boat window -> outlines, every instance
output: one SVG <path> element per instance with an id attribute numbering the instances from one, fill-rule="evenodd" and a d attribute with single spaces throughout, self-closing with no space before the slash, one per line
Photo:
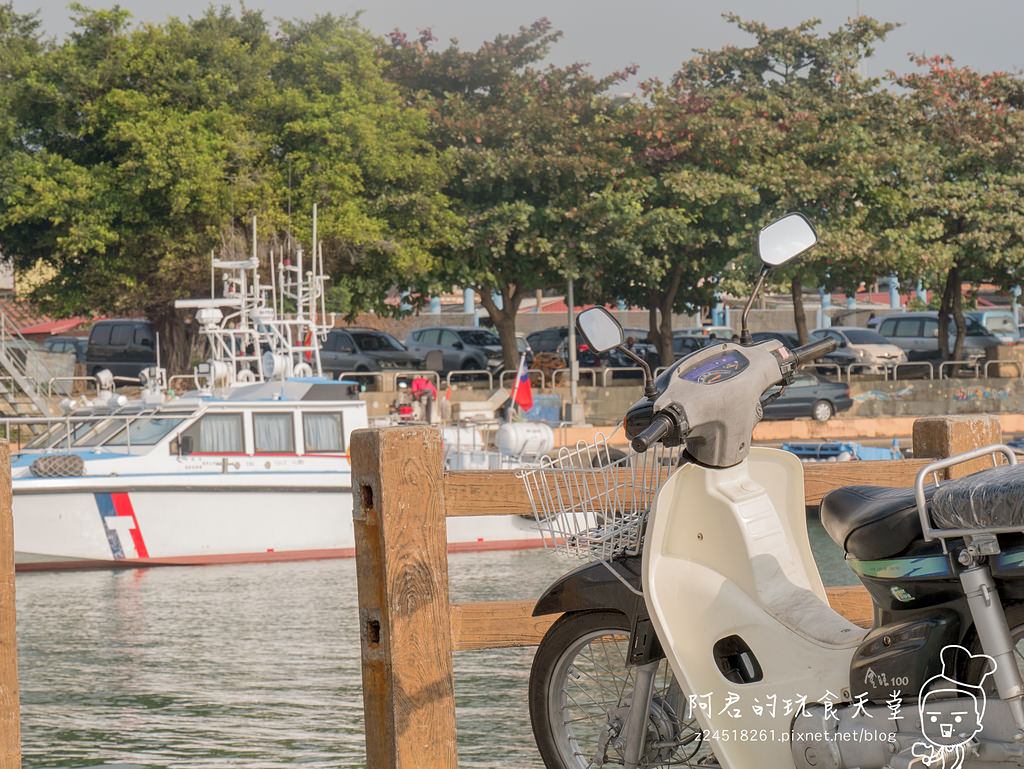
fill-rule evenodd
<path id="1" fill-rule="evenodd" d="M 72 445 L 77 447 L 90 446 L 98 446 L 123 428 L 124 421 L 109 418 L 87 422 L 75 427 L 72 436 Z"/>
<path id="2" fill-rule="evenodd" d="M 34 437 L 23 446 L 23 449 L 37 449 L 51 447 L 65 440 L 67 433 L 67 423 L 62 421 L 52 425 L 39 435 Z"/>
<path id="3" fill-rule="evenodd" d="M 303 424 L 305 440 L 305 452 L 312 453 L 342 452 L 345 450 L 343 428 L 342 430 L 343 420 L 341 413 L 303 413 Z"/>
<path id="4" fill-rule="evenodd" d="M 105 445 L 125 445 L 128 440 L 133 445 L 154 445 L 182 422 L 184 417 L 159 417 L 134 420 L 129 426 L 127 430 L 122 429 L 113 437 L 107 441 Z"/>
<path id="5" fill-rule="evenodd" d="M 244 453 L 242 416 L 239 412 L 228 414 L 206 414 L 181 433 L 181 453 Z"/>
<path id="6" fill-rule="evenodd" d="M 256 453 L 294 453 L 293 415 L 289 413 L 253 413 L 254 444 Z"/>

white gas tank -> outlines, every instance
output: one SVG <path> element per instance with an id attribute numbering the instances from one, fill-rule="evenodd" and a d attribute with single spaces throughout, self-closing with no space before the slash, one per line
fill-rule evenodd
<path id="1" fill-rule="evenodd" d="M 514 423 L 502 423 L 497 432 L 496 440 L 500 453 L 507 456 L 524 457 L 538 457 L 551 451 L 554 446 L 554 435 L 550 426 L 541 422 L 518 422 Z"/>

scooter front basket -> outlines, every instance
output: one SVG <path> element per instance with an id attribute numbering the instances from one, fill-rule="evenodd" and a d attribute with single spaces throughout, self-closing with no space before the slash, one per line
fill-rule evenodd
<path id="1" fill-rule="evenodd" d="M 681 447 L 667 448 L 660 444 L 643 453 L 624 453 L 610 447 L 603 434 L 597 434 L 593 443 L 579 443 L 575 449 L 564 448 L 553 458 L 545 458 L 539 467 L 518 473 L 524 482 L 545 547 L 565 555 L 594 560 L 608 560 L 618 555 L 637 555 L 641 549 L 646 518 L 658 490 L 680 463 Z"/>

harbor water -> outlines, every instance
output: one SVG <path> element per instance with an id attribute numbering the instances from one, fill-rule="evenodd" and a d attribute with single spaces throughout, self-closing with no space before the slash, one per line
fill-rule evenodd
<path id="1" fill-rule="evenodd" d="M 207 767 L 261 769 L 301 765 L 310 769 L 365 766 L 355 568 L 353 560 L 21 574 L 16 579 L 24 768 L 99 767 L 114 769 Z M 459 763 L 463 769 L 503 766 L 543 767 L 533 743 L 526 700 L 532 648 L 459 653 L 454 655 Z M 543 551 L 528 551 L 454 555 L 449 559 L 452 601 L 534 599 L 547 584 L 574 564 Z M 812 524 L 810 536 L 827 585 L 854 583 L 837 549 L 818 526 Z"/>

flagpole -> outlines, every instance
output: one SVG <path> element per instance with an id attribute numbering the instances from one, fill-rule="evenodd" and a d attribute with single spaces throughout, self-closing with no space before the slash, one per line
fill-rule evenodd
<path id="1" fill-rule="evenodd" d="M 523 353 L 516 371 L 515 382 L 512 395 L 511 397 L 513 409 L 509 413 L 511 414 L 517 406 L 516 397 L 519 388 L 520 380 L 520 372 L 522 371 L 525 360 L 525 353 Z"/>

